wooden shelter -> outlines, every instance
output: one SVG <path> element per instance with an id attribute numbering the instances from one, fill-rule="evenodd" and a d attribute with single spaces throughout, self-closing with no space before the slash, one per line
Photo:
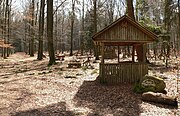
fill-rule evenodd
<path id="1" fill-rule="evenodd" d="M 159 38 L 155 34 L 139 24 L 139 23 L 133 20 L 133 19 L 126 15 L 123 16 L 102 30 L 95 34 L 92 38 L 96 45 L 99 45 L 101 49 L 101 57 L 102 55 L 101 62 L 99 68 L 99 73 L 100 81 L 106 83 L 134 83 L 140 80 L 144 75 L 148 73 L 148 66 L 145 60 L 144 60 L 143 62 L 135 62 L 135 50 L 137 46 L 141 45 L 146 46 L 147 43 L 152 42 L 156 39 Z M 105 63 L 104 56 L 104 51 L 106 46 L 117 46 L 118 48 L 118 62 L 116 63 Z M 130 62 L 120 62 L 119 57 L 119 46 L 132 46 L 132 61 Z M 145 58 L 146 50 L 145 52 L 145 48 L 142 52 L 143 52 L 143 56 Z"/>

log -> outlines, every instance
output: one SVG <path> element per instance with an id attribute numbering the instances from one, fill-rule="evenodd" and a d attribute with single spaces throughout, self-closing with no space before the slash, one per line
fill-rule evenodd
<path id="1" fill-rule="evenodd" d="M 169 96 L 162 93 L 147 92 L 146 92 L 142 94 L 142 100 L 145 101 L 159 103 L 168 105 L 177 106 L 178 102 L 177 104 L 177 97 L 175 96 Z"/>

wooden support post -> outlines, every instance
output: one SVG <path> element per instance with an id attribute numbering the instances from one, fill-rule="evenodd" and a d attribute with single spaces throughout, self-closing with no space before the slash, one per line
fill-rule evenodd
<path id="1" fill-rule="evenodd" d="M 143 44 L 143 62 L 146 62 L 146 57 L 147 45 L 145 44 Z"/>
<path id="2" fill-rule="evenodd" d="M 120 62 L 119 53 L 120 53 L 119 50 L 119 44 L 118 47 L 118 64 Z"/>
<path id="3" fill-rule="evenodd" d="M 135 62 L 135 57 L 134 59 L 135 55 L 135 46 L 133 44 L 132 56 L 132 62 Z"/>
<path id="4" fill-rule="evenodd" d="M 101 55 L 102 53 L 101 63 L 104 64 L 104 43 L 102 43 L 102 44 Z"/>
<path id="5" fill-rule="evenodd" d="M 105 82 L 104 71 L 104 43 L 102 43 L 101 46 L 102 50 L 101 48 L 101 55 L 102 55 L 100 67 L 100 82 L 103 83 Z"/>

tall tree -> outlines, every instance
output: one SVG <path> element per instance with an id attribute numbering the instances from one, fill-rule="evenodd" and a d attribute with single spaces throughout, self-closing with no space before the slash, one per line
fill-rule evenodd
<path id="1" fill-rule="evenodd" d="M 47 0 L 47 23 L 48 21 L 47 26 L 47 33 L 48 45 L 49 59 L 49 65 L 52 65 L 56 63 L 55 60 L 54 48 L 53 41 L 53 0 Z"/>
<path id="2" fill-rule="evenodd" d="M 54 15 L 55 15 L 55 26 L 54 24 L 55 28 L 55 44 L 54 42 L 55 46 L 55 54 L 57 54 L 58 46 L 57 48 L 58 44 L 58 11 L 56 11 Z M 58 1 L 56 1 L 56 10 L 58 6 Z"/>
<path id="3" fill-rule="evenodd" d="M 170 6 L 171 6 L 172 0 L 165 0 L 165 6 L 164 10 L 165 8 L 164 13 L 164 23 L 165 29 L 167 32 L 168 34 L 170 30 L 170 21 L 171 23 L 170 18 L 171 14 L 172 16 Z"/>
<path id="4" fill-rule="evenodd" d="M 62 19 L 61 24 L 62 28 L 61 26 L 61 32 L 60 37 L 61 35 L 60 42 L 60 47 L 62 51 L 62 53 L 64 53 L 65 47 L 65 45 L 63 41 L 62 40 L 64 39 L 65 31 L 64 32 L 65 28 L 65 24 L 64 26 L 65 20 L 65 12 L 64 5 L 62 5 Z"/>
<path id="5" fill-rule="evenodd" d="M 84 33 L 85 35 L 84 30 L 85 30 L 84 27 L 84 13 L 85 15 L 84 11 L 84 7 L 85 3 L 84 0 L 82 2 L 82 14 L 81 21 L 82 19 L 81 26 L 81 31 L 80 35 L 81 33 L 80 38 L 80 42 L 81 40 L 80 45 L 81 51 L 81 55 L 83 55 L 84 45 Z"/>
<path id="6" fill-rule="evenodd" d="M 5 34 L 4 38 L 6 45 L 7 43 L 7 33 L 8 35 L 7 30 L 7 22 L 8 14 L 9 4 L 9 0 L 6 0 L 5 8 L 5 12 L 4 23 L 4 34 Z M 7 58 L 7 48 L 4 48 L 4 56 L 3 54 L 4 58 Z"/>
<path id="7" fill-rule="evenodd" d="M 93 21 L 94 31 L 94 35 L 97 31 L 97 0 L 93 0 Z M 95 58 L 96 56 L 96 58 L 94 59 L 99 60 L 99 56 L 98 47 L 96 44 L 94 47 Z"/>
<path id="8" fill-rule="evenodd" d="M 8 45 L 10 41 L 10 27 L 11 21 L 10 23 L 11 19 L 10 21 L 11 17 L 11 10 L 12 0 L 10 0 L 8 7 L 8 13 L 7 26 L 7 34 L 8 32 L 7 37 L 7 41 Z M 7 48 L 7 57 L 9 57 L 10 50 L 11 49 Z"/>
<path id="9" fill-rule="evenodd" d="M 73 54 L 73 39 L 74 29 L 74 25 L 75 11 L 75 1 L 77 0 L 72 0 L 72 7 L 71 20 L 71 33 L 70 46 L 70 56 L 74 55 Z"/>
<path id="10" fill-rule="evenodd" d="M 30 46 L 29 46 L 30 48 L 29 53 L 30 51 L 30 56 L 34 56 L 34 22 L 35 24 L 34 20 L 35 22 L 35 17 L 34 13 L 35 9 L 35 0 L 32 0 L 30 7 L 31 20 L 30 24 L 31 22 L 31 26 L 30 33 L 31 33 Z"/>
<path id="11" fill-rule="evenodd" d="M 39 39 L 38 54 L 38 58 L 36 59 L 41 60 L 42 60 L 43 56 L 43 40 L 44 26 L 44 12 L 45 4 L 45 0 L 41 0 L 40 8 L 39 19 Z"/>
<path id="12" fill-rule="evenodd" d="M 132 18 L 134 21 L 135 19 L 134 12 L 133 1 L 134 0 L 127 0 L 127 12 L 128 16 Z"/>
<path id="13" fill-rule="evenodd" d="M 179 48 L 180 44 L 180 0 L 178 0 L 178 14 L 179 20 L 178 18 L 179 25 L 178 23 L 179 30 L 178 34 L 179 32 L 179 39 L 178 37 L 179 43 L 178 45 L 179 49 L 177 50 L 180 50 L 180 46 Z"/>
<path id="14" fill-rule="evenodd" d="M 145 47 L 142 45 L 137 45 L 136 48 L 137 53 L 138 61 L 142 62 L 145 61 L 145 51 L 144 53 Z M 135 19 L 134 12 L 133 1 L 134 0 L 127 0 L 127 10 L 128 16 L 130 16 L 134 21 Z"/>
<path id="15" fill-rule="evenodd" d="M 110 0 L 106 1 L 106 9 L 107 7 L 106 11 L 107 9 L 108 19 L 106 20 L 109 20 L 108 24 L 112 23 L 114 19 L 114 13 L 115 5 L 116 1 L 114 0 Z"/>

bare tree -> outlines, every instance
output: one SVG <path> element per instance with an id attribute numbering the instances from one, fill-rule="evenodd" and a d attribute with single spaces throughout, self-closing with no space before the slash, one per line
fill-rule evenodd
<path id="1" fill-rule="evenodd" d="M 8 12 L 9 4 L 9 0 L 4 1 L 6 2 L 5 5 L 4 18 L 4 39 L 5 41 L 3 42 L 7 43 L 7 36 L 5 35 L 9 34 L 7 32 L 7 24 Z M 7 48 L 2 48 L 4 49 L 3 56 L 5 58 L 7 58 Z"/>
<path id="2" fill-rule="evenodd" d="M 164 25 L 167 32 L 168 34 L 170 30 L 170 24 L 171 20 L 170 22 L 171 11 L 170 7 L 172 0 L 165 0 L 165 4 L 164 13 Z"/>
<path id="3" fill-rule="evenodd" d="M 178 0 L 178 14 L 179 20 L 178 18 L 179 22 L 178 20 L 179 24 L 178 25 L 179 29 L 179 33 L 178 31 L 179 35 L 179 39 L 177 40 L 179 40 L 179 44 L 178 45 L 180 45 L 180 0 Z M 179 48 L 178 50 L 180 50 Z M 179 46 L 178 47 L 180 48 Z"/>
<path id="4" fill-rule="evenodd" d="M 108 9 L 104 9 L 107 11 L 108 16 L 107 21 L 108 19 L 108 24 L 112 23 L 114 19 L 114 12 L 116 1 L 117 0 L 109 0 L 107 1 L 106 2 L 106 8 Z"/>
<path id="5" fill-rule="evenodd" d="M 41 0 L 40 10 L 39 19 L 39 39 L 38 54 L 38 58 L 36 59 L 41 60 L 42 60 L 43 56 L 43 40 L 44 26 L 44 12 L 45 4 L 45 0 Z"/>
<path id="6" fill-rule="evenodd" d="M 76 0 L 72 0 L 72 7 L 71 20 L 71 33 L 70 46 L 70 56 L 74 55 L 73 54 L 73 39 L 74 29 L 74 25 L 75 11 L 75 4 Z"/>
<path id="7" fill-rule="evenodd" d="M 10 41 L 10 27 L 11 21 L 10 23 L 11 19 L 10 21 L 11 17 L 11 10 L 12 0 L 10 0 L 8 7 L 8 15 L 7 19 L 8 17 L 7 22 L 7 41 L 8 45 Z M 8 49 L 7 47 L 7 57 L 9 57 L 10 51 L 9 47 Z"/>
<path id="8" fill-rule="evenodd" d="M 47 26 L 47 33 L 48 47 L 49 57 L 50 61 L 49 59 L 49 65 L 52 65 L 56 63 L 55 60 L 54 48 L 53 41 L 53 0 L 47 0 L 47 23 L 48 21 Z"/>
<path id="9" fill-rule="evenodd" d="M 133 1 L 134 0 L 127 0 L 127 12 L 128 16 L 132 18 L 134 21 L 135 19 L 134 12 Z"/>
<path id="10" fill-rule="evenodd" d="M 136 48 L 137 53 L 138 61 L 142 62 L 145 61 L 145 56 L 144 58 L 145 54 L 144 49 L 146 49 L 142 46 L 144 45 L 137 45 Z M 127 0 L 127 10 L 128 16 L 130 16 L 134 21 L 135 19 L 134 12 L 133 1 L 134 0 Z"/>
<path id="11" fill-rule="evenodd" d="M 30 7 L 31 20 L 30 23 L 31 25 L 30 30 L 31 36 L 29 49 L 30 55 L 31 56 L 33 57 L 34 55 L 34 25 L 35 21 L 34 23 L 35 19 L 34 11 L 35 9 L 35 2 L 36 1 L 32 0 Z"/>
<path id="12" fill-rule="evenodd" d="M 93 21 L 94 31 L 94 35 L 97 31 L 97 0 L 93 0 Z M 99 49 L 98 51 L 98 46 L 96 45 L 94 45 L 94 51 L 96 59 L 97 60 L 99 60 L 99 51 L 98 53 Z"/>
<path id="13" fill-rule="evenodd" d="M 81 31 L 80 35 L 81 33 L 80 38 L 80 42 L 81 40 L 80 44 L 81 50 L 81 55 L 83 55 L 84 45 L 84 36 L 85 32 L 84 34 L 85 29 L 83 28 L 85 28 L 84 25 L 84 16 L 85 12 L 84 14 L 84 8 L 85 4 L 84 0 L 82 2 L 82 14 L 81 21 L 82 19 L 81 26 Z"/>

